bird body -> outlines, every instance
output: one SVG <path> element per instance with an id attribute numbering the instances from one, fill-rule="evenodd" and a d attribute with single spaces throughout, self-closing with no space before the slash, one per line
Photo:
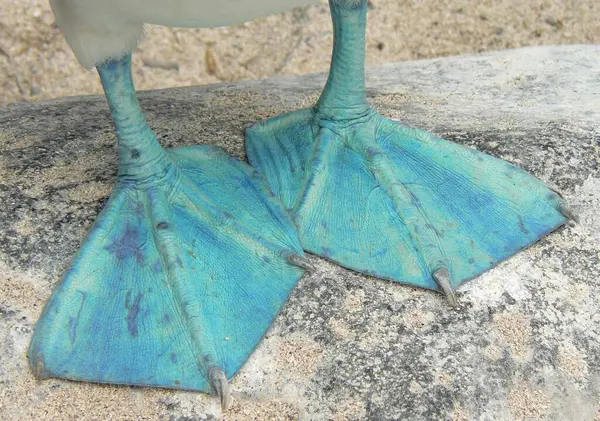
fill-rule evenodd
<path id="1" fill-rule="evenodd" d="M 143 23 L 180 27 L 214 27 L 231 25 L 303 5 L 318 3 L 318 0 L 134 0 L 49 0 L 58 24 L 80 63 L 86 67 L 92 67 L 111 59 L 119 58 L 133 50 L 136 46 L 143 32 Z"/>

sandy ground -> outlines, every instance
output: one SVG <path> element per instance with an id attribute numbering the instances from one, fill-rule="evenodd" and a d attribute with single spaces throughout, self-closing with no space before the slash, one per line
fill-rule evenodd
<path id="1" fill-rule="evenodd" d="M 395 0 L 371 0 L 371 12 L 369 16 L 368 61 L 370 65 L 381 63 L 544 44 L 600 43 L 600 3 L 596 0 L 487 0 L 483 1 Z M 134 57 L 137 89 L 162 88 L 325 71 L 328 66 L 332 37 L 331 25 L 327 4 L 306 7 L 231 27 L 208 29 L 176 29 L 148 25 L 146 36 Z M 80 67 L 56 26 L 47 0 L 0 0 L 0 105 L 21 101 L 31 101 L 62 96 L 100 93 L 101 89 L 96 73 Z"/>

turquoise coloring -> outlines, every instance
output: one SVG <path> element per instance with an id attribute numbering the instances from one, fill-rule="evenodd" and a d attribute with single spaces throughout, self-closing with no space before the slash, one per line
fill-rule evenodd
<path id="1" fill-rule="evenodd" d="M 119 171 L 116 186 L 68 271 L 48 302 L 36 327 L 29 352 L 31 366 L 40 378 L 55 377 L 104 383 L 152 386 L 193 390 L 222 394 L 223 377 L 230 378 L 240 369 L 269 327 L 303 273 L 303 251 L 291 218 L 254 169 L 214 147 L 198 146 L 166 150 L 161 147 L 141 112 L 131 78 L 131 62 L 129 56 L 98 67 L 119 138 Z"/>
<path id="2" fill-rule="evenodd" d="M 119 140 L 119 168 L 117 184 L 67 273 L 50 298 L 36 327 L 29 351 L 30 365 L 39 378 L 54 377 L 93 382 L 172 388 L 217 393 L 224 408 L 231 402 L 227 381 L 240 369 L 268 329 L 309 264 L 303 249 L 360 272 L 405 284 L 444 292 L 454 305 L 456 288 L 561 226 L 573 216 L 562 197 L 534 177 L 510 163 L 392 121 L 378 114 L 366 103 L 364 66 L 367 0 L 330 0 L 334 31 L 334 47 L 329 79 L 316 106 L 257 123 L 245 132 L 248 157 L 254 169 L 214 147 L 200 146 L 164 150 L 141 113 L 132 80 L 130 55 L 98 67 Z"/>
<path id="3" fill-rule="evenodd" d="M 301 242 L 305 250 L 362 273 L 410 285 L 444 292 L 454 303 L 454 290 L 464 282 L 475 277 L 564 224 L 570 214 L 563 199 L 539 180 L 510 163 L 439 138 L 424 131 L 407 127 L 381 116 L 366 104 L 364 85 L 365 37 L 367 0 L 355 4 L 330 0 L 334 29 L 334 48 L 329 78 L 320 99 L 313 108 L 301 110 L 258 123 L 246 131 L 248 161 L 264 174 L 271 188 L 290 212 L 299 228 Z"/>

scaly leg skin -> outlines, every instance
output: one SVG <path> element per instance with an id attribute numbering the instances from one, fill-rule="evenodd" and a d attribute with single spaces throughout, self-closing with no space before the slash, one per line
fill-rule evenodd
<path id="1" fill-rule="evenodd" d="M 103 383 L 137 385 L 193 390 L 219 394 L 223 408 L 230 403 L 228 380 L 238 371 L 265 333 L 302 274 L 306 262 L 293 222 L 254 169 L 213 147 L 203 146 L 164 150 L 147 124 L 140 110 L 131 78 L 131 62 L 128 56 L 121 60 L 110 62 L 98 68 L 119 137 L 119 172 L 117 185 L 62 282 L 56 289 L 37 324 L 30 348 L 30 363 L 38 378 L 54 377 Z"/>
<path id="2" fill-rule="evenodd" d="M 334 29 L 334 48 L 329 78 L 323 93 L 315 107 L 294 112 L 258 123 L 246 131 L 248 161 L 265 175 L 272 189 L 292 214 L 300 231 L 303 248 L 354 270 L 378 277 L 443 292 L 454 306 L 456 288 L 465 281 L 477 276 L 565 223 L 571 214 L 564 200 L 539 180 L 507 162 L 439 138 L 424 131 L 402 126 L 378 114 L 366 104 L 364 82 L 366 0 L 330 0 Z"/>

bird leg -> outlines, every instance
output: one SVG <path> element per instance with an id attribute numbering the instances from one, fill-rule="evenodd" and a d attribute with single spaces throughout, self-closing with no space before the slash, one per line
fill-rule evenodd
<path id="1" fill-rule="evenodd" d="M 238 371 L 266 332 L 307 266 L 293 221 L 252 168 L 214 147 L 201 146 L 163 150 L 142 114 L 132 82 L 130 56 L 98 66 L 118 137 L 119 170 L 116 186 L 72 264 L 50 299 L 36 327 L 30 348 L 30 363 L 38 378 L 55 377 L 94 382 L 175 388 L 217 393 L 224 408 L 231 402 L 228 380 Z"/>
<path id="2" fill-rule="evenodd" d="M 443 292 L 453 305 L 456 300 L 454 290 L 463 282 L 477 276 L 565 223 L 571 214 L 563 199 L 536 178 L 510 163 L 442 139 L 424 131 L 408 127 L 381 116 L 368 105 L 365 98 L 365 41 L 367 0 L 330 0 L 334 31 L 334 42 L 330 73 L 322 94 L 315 106 L 257 123 L 246 131 L 246 144 L 249 162 L 264 174 L 272 189 L 292 214 L 299 228 L 301 242 L 305 249 L 351 269 L 378 277 Z"/>

